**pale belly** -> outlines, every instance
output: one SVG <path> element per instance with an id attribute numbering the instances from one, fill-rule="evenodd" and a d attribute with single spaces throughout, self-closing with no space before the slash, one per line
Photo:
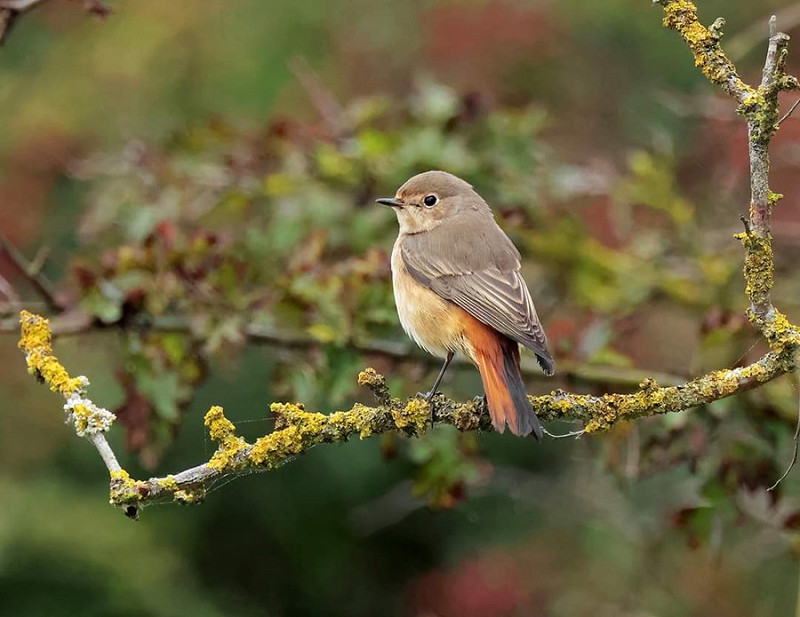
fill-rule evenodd
<path id="1" fill-rule="evenodd" d="M 433 355 L 444 357 L 449 353 L 460 351 L 471 357 L 471 348 L 463 332 L 463 321 L 460 317 L 463 311 L 458 307 L 416 281 L 407 273 L 400 254 L 398 238 L 393 250 L 391 262 L 392 268 L 394 296 L 401 325 L 408 335 L 421 347 Z"/>

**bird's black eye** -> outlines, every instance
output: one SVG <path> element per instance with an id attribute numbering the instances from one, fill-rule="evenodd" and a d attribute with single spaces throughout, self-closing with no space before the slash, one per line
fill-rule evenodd
<path id="1" fill-rule="evenodd" d="M 429 195 L 424 198 L 423 202 L 425 206 L 429 207 L 433 207 L 438 202 L 438 198 L 434 195 Z"/>

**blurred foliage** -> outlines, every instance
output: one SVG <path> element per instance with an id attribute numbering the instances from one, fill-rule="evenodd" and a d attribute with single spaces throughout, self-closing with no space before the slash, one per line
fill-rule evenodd
<path id="1" fill-rule="evenodd" d="M 373 204 L 416 172 L 440 167 L 470 180 L 523 253 L 524 271 L 563 372 L 553 381 L 530 380 L 531 392 L 561 388 L 598 393 L 634 386 L 626 376 L 631 367 L 682 377 L 751 360 L 762 350 L 745 320 L 737 215 L 747 207 L 746 135 L 731 108 L 713 100 L 685 49 L 659 25 L 660 15 L 645 2 L 506 2 L 404 3 L 391 9 L 356 0 L 348 3 L 205 3 L 202 11 L 186 1 L 140 5 L 125 3 L 101 26 L 67 3 L 24 17 L 0 55 L 0 97 L 3 232 L 33 253 L 38 245 L 52 248 L 45 272 L 58 280 L 61 303 L 91 313 L 103 330 L 56 345 L 67 366 L 92 378 L 96 401 L 115 408 L 126 435 L 114 435 L 117 451 L 132 450 L 143 474 L 175 472 L 209 456 L 199 415 L 216 402 L 252 436 L 269 431 L 268 402 L 295 399 L 323 412 L 351 404 L 358 370 L 370 364 L 389 376 L 397 396 L 427 389 L 438 368 L 409 345 L 399 356 L 363 349 L 406 342 L 393 307 L 388 256 L 397 229 L 393 214 Z M 606 436 L 537 446 L 505 436 L 461 434 L 444 426 L 413 442 L 394 436 L 316 450 L 278 471 L 228 485 L 197 509 L 153 508 L 136 528 L 102 505 L 103 480 L 95 454 L 60 426 L 56 402 L 32 389 L 10 337 L 0 351 L 9 369 L 0 388 L 15 409 L 0 415 L 0 481 L 12 507 L 0 508 L 0 596 L 16 615 L 68 612 L 104 615 L 319 615 L 772 615 L 787 612 L 794 601 L 798 474 L 773 493 L 764 492 L 787 462 L 798 401 L 790 378 L 692 412 L 623 425 Z M 798 236 L 796 122 L 782 125 L 773 154 L 773 189 L 788 195 L 776 211 L 777 304 L 790 315 L 798 315 Z M 783 2 L 766 5 L 708 2 L 701 8 L 706 22 L 724 13 L 731 36 Z M 465 399 L 481 392 L 477 373 L 467 366 L 448 375 L 447 392 Z M 299 52 L 321 71 L 311 89 L 298 86 L 286 62 Z M 582 381 L 570 368 L 603 367 L 607 381 Z M 758 76 L 757 56 L 739 65 L 745 77 Z M 2 262 L 0 272 L 33 296 Z"/>

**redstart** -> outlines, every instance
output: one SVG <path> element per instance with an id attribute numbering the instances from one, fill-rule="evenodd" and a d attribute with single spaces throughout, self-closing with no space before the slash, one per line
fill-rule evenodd
<path id="1" fill-rule="evenodd" d="M 504 432 L 506 423 L 515 435 L 533 434 L 541 440 L 543 430 L 528 399 L 520 370 L 519 343 L 532 350 L 546 376 L 554 374 L 554 363 L 547 346 L 547 339 L 520 271 L 520 253 L 495 221 L 490 208 L 466 181 L 444 171 L 428 171 L 412 177 L 398 189 L 395 197 L 378 199 L 378 203 L 392 207 L 396 212 L 399 224 L 399 234 L 393 248 L 391 262 L 394 292 L 399 318 L 406 333 L 420 346 L 430 353 L 444 358 L 444 364 L 426 398 L 434 395 L 455 353 L 462 352 L 477 366 L 481 376 L 493 425 L 498 432 Z"/>

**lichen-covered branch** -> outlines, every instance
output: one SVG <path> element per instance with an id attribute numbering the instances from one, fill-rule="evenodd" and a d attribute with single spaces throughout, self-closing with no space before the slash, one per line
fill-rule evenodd
<path id="1" fill-rule="evenodd" d="M 94 444 L 105 463 L 110 473 L 120 472 L 121 468 L 103 433 L 111 427 L 115 418 L 114 414 L 98 406 L 85 396 L 89 381 L 85 376 L 72 378 L 53 353 L 51 342 L 51 335 L 48 319 L 23 310 L 20 316 L 21 335 L 19 347 L 25 354 L 28 371 L 38 379 L 49 386 L 51 390 L 60 394 L 67 400 L 64 406 L 66 422 L 72 424 L 78 436 L 87 438 Z"/>
<path id="2" fill-rule="evenodd" d="M 136 516 L 140 507 L 155 500 L 170 498 L 181 503 L 196 503 L 202 499 L 211 482 L 221 477 L 274 469 L 320 443 L 343 443 L 353 437 L 365 438 L 375 434 L 396 431 L 408 436 L 419 436 L 428 430 L 432 407 L 422 398 L 400 400 L 390 395 L 383 376 L 368 368 L 359 374 L 358 382 L 374 394 L 378 404 L 371 406 L 358 403 L 348 410 L 325 414 L 305 410 L 302 404 L 273 403 L 270 411 L 277 417 L 274 431 L 250 443 L 236 435 L 236 427 L 218 406 L 211 407 L 204 418 L 210 437 L 219 446 L 210 460 L 199 466 L 165 477 L 136 480 L 118 465 L 103 435 L 114 416 L 103 410 L 99 410 L 83 396 L 87 382 L 85 378 L 72 378 L 51 352 L 48 320 L 23 311 L 21 347 L 26 353 L 30 370 L 69 400 L 81 396 L 79 414 L 74 403 L 69 413 L 78 433 L 90 438 L 104 457 L 111 476 L 110 503 L 125 509 L 129 516 Z M 607 429 L 618 421 L 684 410 L 727 397 L 754 387 L 794 369 L 796 341 L 779 340 L 772 350 L 750 366 L 717 371 L 678 386 L 661 387 L 652 379 L 645 380 L 635 393 L 597 396 L 559 392 L 529 398 L 542 420 L 564 419 L 582 421 L 587 433 Z M 463 431 L 491 431 L 493 426 L 482 401 L 455 402 L 439 394 L 432 401 L 434 422 L 452 425 Z"/>
<path id="3" fill-rule="evenodd" d="M 746 391 L 796 369 L 800 330 L 773 306 L 771 300 L 774 267 L 770 227 L 771 209 L 780 197 L 768 189 L 768 148 L 778 123 L 778 91 L 798 88 L 797 80 L 784 72 L 788 37 L 775 31 L 773 23 L 762 81 L 756 88 L 744 83 L 720 46 L 724 21 L 719 19 L 708 29 L 699 22 L 695 5 L 685 0 L 656 0 L 665 10 L 664 24 L 681 33 L 703 74 L 739 102 L 738 111 L 747 119 L 750 135 L 751 189 L 750 215 L 743 233 L 738 235 L 745 249 L 744 268 L 745 292 L 752 304 L 748 312 L 751 322 L 759 328 L 771 350 L 749 366 L 715 371 L 682 384 L 661 386 L 652 378 L 643 379 L 634 393 L 595 396 L 558 391 L 530 398 L 537 415 L 544 420 L 565 419 L 581 421 L 588 433 L 607 429 L 619 421 L 690 409 Z M 478 400 L 459 403 L 437 394 L 430 403 L 420 398 L 401 400 L 391 396 L 383 377 L 370 368 L 359 374 L 358 383 L 371 391 L 378 402 L 372 407 L 357 402 L 351 409 L 327 414 L 306 410 L 302 404 L 272 403 L 271 410 L 276 417 L 275 430 L 251 443 L 236 434 L 236 427 L 216 405 L 205 415 L 205 424 L 218 447 L 213 456 L 202 465 L 164 477 L 136 480 L 118 465 L 103 435 L 114 417 L 85 398 L 86 378 L 71 378 L 52 353 L 48 320 L 23 310 L 21 348 L 25 351 L 29 370 L 68 400 L 65 409 L 78 434 L 92 439 L 105 461 L 111 476 L 111 503 L 124 508 L 128 516 L 136 517 L 141 506 L 156 500 L 169 498 L 184 504 L 200 501 L 211 483 L 221 477 L 274 469 L 320 443 L 342 443 L 355 436 L 360 438 L 391 431 L 414 437 L 427 432 L 431 417 L 438 423 L 452 425 L 463 431 L 493 430 L 484 404 Z"/>

